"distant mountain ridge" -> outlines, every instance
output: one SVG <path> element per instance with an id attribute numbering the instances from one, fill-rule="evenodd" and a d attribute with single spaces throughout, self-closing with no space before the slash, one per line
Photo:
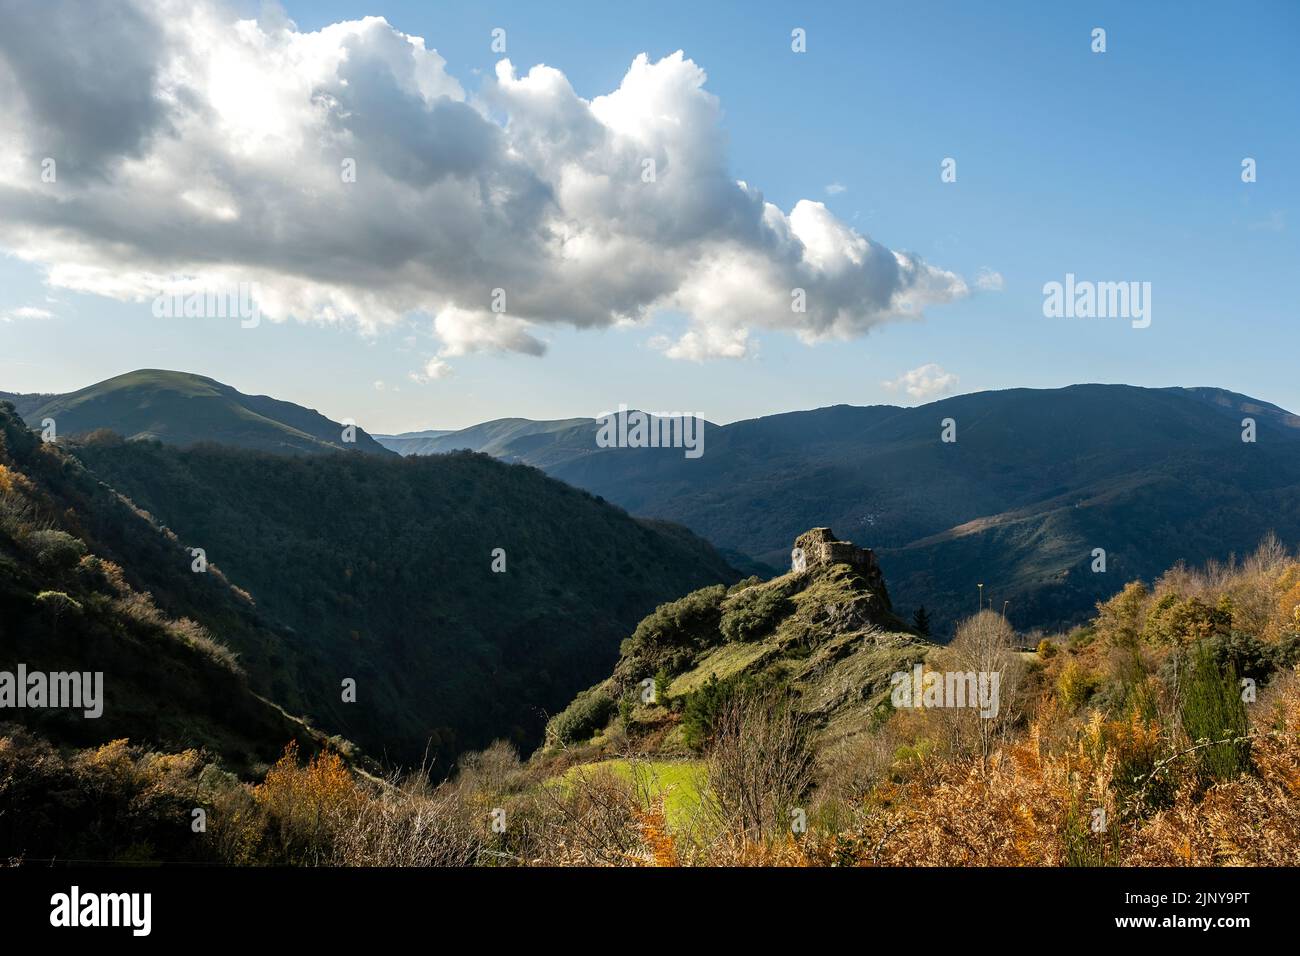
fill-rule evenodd
<path id="1" fill-rule="evenodd" d="M 126 373 L 64 395 L 21 395 L 0 392 L 0 399 L 12 401 L 19 415 L 36 427 L 44 419 L 53 419 L 59 436 L 69 436 L 105 428 L 131 439 L 152 439 L 181 446 L 210 442 L 260 450 L 299 454 L 332 451 L 363 451 L 375 454 L 390 453 L 361 428 L 355 427 L 355 442 L 344 441 L 345 425 L 304 407 L 262 395 L 246 395 L 229 386 L 198 374 L 149 369 Z"/>
<path id="2" fill-rule="evenodd" d="M 386 448 L 404 455 L 421 455 L 463 450 L 482 452 L 501 458 L 517 458 L 526 453 L 532 452 L 547 441 L 547 436 L 566 433 L 581 428 L 593 420 L 580 418 L 549 421 L 537 421 L 520 418 L 507 418 L 490 421 L 462 429 L 447 431 L 432 430 L 393 436 L 376 434 L 375 439 Z"/>
<path id="3" fill-rule="evenodd" d="M 596 447 L 594 420 L 548 432 L 541 443 L 521 424 L 492 453 L 531 464 L 639 514 L 680 522 L 722 549 L 780 569 L 788 567 L 788 541 L 803 528 L 827 524 L 876 550 L 902 608 L 926 605 L 935 616 L 936 633 L 978 607 L 979 588 L 1024 627 L 1063 627 L 1087 619 L 1095 601 L 1111 594 L 1117 579 L 1150 578 L 1180 560 L 1197 563 L 1248 551 L 1270 530 L 1291 542 L 1300 539 L 1300 418 L 1276 405 L 1217 388 L 1147 388 L 1086 383 L 1059 389 L 1011 389 L 956 396 L 917 407 L 839 405 L 705 427 L 704 456 L 693 462 L 674 450 Z M 1106 572 L 1091 572 L 1097 547 L 1106 551 Z M 955 442 L 941 441 L 942 421 L 955 422 Z M 1245 418 L 1255 420 L 1256 441 L 1242 441 Z"/>
<path id="4" fill-rule="evenodd" d="M 375 440 L 385 447 L 400 454 L 422 454 L 427 452 L 423 450 L 424 443 L 443 436 L 454 434 L 454 430 L 439 430 L 431 429 L 394 435 L 374 435 Z"/>

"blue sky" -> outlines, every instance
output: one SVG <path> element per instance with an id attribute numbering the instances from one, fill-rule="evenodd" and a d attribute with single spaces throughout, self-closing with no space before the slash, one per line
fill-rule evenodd
<path id="1" fill-rule="evenodd" d="M 521 75 L 540 62 L 560 70 L 586 100 L 616 90 L 637 53 L 655 61 L 679 49 L 709 74 L 706 87 L 721 103 L 729 172 L 787 213 L 800 199 L 817 200 L 856 231 L 973 282 L 983 269 L 999 273 L 1003 287 L 928 306 L 922 321 L 883 321 L 859 337 L 805 344 L 787 331 L 758 331 L 744 359 L 672 360 L 647 343 L 687 328 L 690 317 L 670 309 L 636 326 L 574 330 L 557 323 L 535 329 L 546 355 L 476 351 L 449 358 L 449 376 L 417 383 L 410 373 L 439 348 L 428 315 L 416 313 L 377 330 L 313 321 L 264 322 L 253 334 L 225 321 L 170 322 L 155 319 L 146 305 L 71 290 L 47 281 L 48 262 L 0 261 L 0 390 L 65 391 L 142 366 L 204 373 L 248 392 L 274 394 L 381 432 L 460 426 L 509 414 L 543 419 L 595 414 L 622 403 L 655 410 L 693 411 L 720 422 L 810 406 L 920 401 L 884 383 L 932 362 L 954 378 L 956 392 L 1020 386 L 1052 387 L 1087 381 L 1220 386 L 1300 411 L 1300 375 L 1296 374 L 1297 170 L 1300 166 L 1300 72 L 1295 55 L 1300 9 L 1296 4 L 969 4 L 740 4 L 658 3 L 631 13 L 608 4 L 288 3 L 284 8 L 302 32 L 374 14 L 439 52 L 449 73 L 473 96 L 501 57 L 490 49 L 492 28 L 506 29 L 507 55 Z M 1150 281 L 1152 325 L 1135 330 L 1124 320 L 1044 318 L 1042 285 L 1068 273 L 1096 281 Z M 957 183 L 940 182 L 940 161 L 957 159 Z M 1242 157 L 1258 161 L 1258 182 L 1241 182 Z M 807 30 L 807 53 L 790 51 L 790 30 Z M 1094 26 L 1107 30 L 1105 54 L 1089 49 Z M 49 311 L 49 318 L 23 317 L 22 309 Z"/>

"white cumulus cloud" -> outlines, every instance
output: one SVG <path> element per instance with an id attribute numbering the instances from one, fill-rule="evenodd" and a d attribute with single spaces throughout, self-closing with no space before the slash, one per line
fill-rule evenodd
<path id="1" fill-rule="evenodd" d="M 969 293 L 963 278 L 854 230 L 816 201 L 804 199 L 785 211 L 733 176 L 717 98 L 706 89 L 706 72 L 680 51 L 658 60 L 636 56 L 616 90 L 586 100 L 557 68 L 499 62 L 477 91 L 464 90 L 433 45 L 373 16 L 305 32 L 275 10 L 249 21 L 215 0 L 123 0 L 112 17 L 89 17 L 77 0 L 52 0 L 7 12 L 0 51 L 0 247 L 44 270 L 49 285 L 146 304 L 161 292 L 255 282 L 264 319 L 345 323 L 370 332 L 415 315 L 429 316 L 440 342 L 437 361 L 487 349 L 542 356 L 547 325 L 599 328 L 644 322 L 669 309 L 687 315 L 689 329 L 663 354 L 690 360 L 746 355 L 753 330 L 785 331 L 807 341 L 850 338 Z M 57 164 L 55 182 L 40 177 L 46 157 Z M 507 308 L 495 311 L 494 290 L 504 290 Z"/>
<path id="2" fill-rule="evenodd" d="M 661 351 L 670 358 L 699 362 L 719 358 L 738 359 L 748 357 L 752 349 L 749 330 L 742 328 L 712 328 L 707 326 L 688 330 L 675 341 L 663 336 L 657 336 L 650 340 L 650 346 Z"/>
<path id="3" fill-rule="evenodd" d="M 408 377 L 414 382 L 421 384 L 427 384 L 428 382 L 448 377 L 453 374 L 453 368 L 449 363 L 436 356 L 429 359 L 421 370 L 409 373 Z"/>
<path id="4" fill-rule="evenodd" d="M 950 393 L 959 382 L 959 376 L 946 370 L 936 363 L 928 363 L 917 368 L 904 372 L 896 379 L 882 383 L 883 387 L 891 391 L 903 390 L 911 397 L 918 400 L 924 400 Z"/>

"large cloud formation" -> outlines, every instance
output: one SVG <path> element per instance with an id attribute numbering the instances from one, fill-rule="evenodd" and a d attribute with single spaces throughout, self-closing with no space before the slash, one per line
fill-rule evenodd
<path id="1" fill-rule="evenodd" d="M 643 321 L 666 309 L 686 314 L 689 328 L 663 353 L 689 359 L 744 356 L 755 328 L 789 331 L 808 341 L 856 336 L 887 320 L 917 317 L 925 306 L 966 295 L 963 279 L 857 233 L 817 201 L 801 200 L 786 214 L 751 185 L 730 178 L 719 101 L 705 89 L 706 73 L 680 52 L 656 61 L 638 55 L 617 90 L 589 101 L 577 95 L 561 71 L 539 64 L 523 75 L 506 59 L 471 97 L 435 50 L 375 17 L 305 33 L 277 14 L 241 21 L 219 4 L 187 0 L 102 4 L 60 0 L 39 4 L 7 4 L 0 41 L 0 245 L 45 269 L 51 285 L 143 302 L 161 293 L 257 282 L 264 317 L 351 323 L 372 330 L 417 312 L 432 316 L 444 357 L 488 349 L 542 354 L 544 326 L 562 322 L 581 328 Z M 56 181 L 41 181 L 42 159 L 55 159 Z"/>

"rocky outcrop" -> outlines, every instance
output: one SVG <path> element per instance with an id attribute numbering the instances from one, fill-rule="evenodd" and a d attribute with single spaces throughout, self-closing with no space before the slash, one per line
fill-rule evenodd
<path id="1" fill-rule="evenodd" d="M 791 555 L 791 571 L 812 570 L 837 564 L 848 565 L 865 579 L 865 583 L 880 599 L 886 611 L 891 607 L 883 576 L 872 550 L 859 547 L 850 542 L 837 540 L 831 528 L 822 527 L 812 529 L 798 536 L 795 540 Z"/>

